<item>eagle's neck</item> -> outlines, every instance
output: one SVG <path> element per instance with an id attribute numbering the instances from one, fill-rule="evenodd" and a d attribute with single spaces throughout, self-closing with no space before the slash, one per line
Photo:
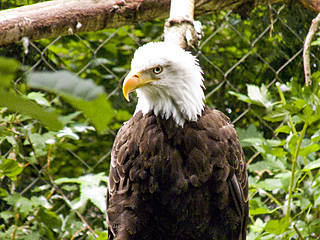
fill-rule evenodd
<path id="1" fill-rule="evenodd" d="M 197 121 L 198 117 L 201 116 L 204 105 L 203 79 L 200 67 L 194 71 L 188 71 L 183 74 L 180 80 L 175 79 L 171 81 L 167 78 L 166 82 L 170 82 L 170 84 L 162 85 L 161 84 L 150 86 L 146 86 L 136 90 L 137 91 L 138 101 L 136 111 L 137 112 L 141 110 L 143 114 L 153 111 L 156 116 L 160 116 L 165 119 L 172 117 L 179 126 L 183 127 L 186 120 L 187 121 Z"/>

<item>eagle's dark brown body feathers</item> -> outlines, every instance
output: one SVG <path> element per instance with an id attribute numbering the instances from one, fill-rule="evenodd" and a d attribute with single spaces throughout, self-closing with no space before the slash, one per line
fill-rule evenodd
<path id="1" fill-rule="evenodd" d="M 197 122 L 187 121 L 183 127 L 177 126 L 174 120 L 170 118 L 166 120 L 156 116 L 151 112 L 143 116 L 142 112 L 137 112 L 120 130 L 114 143 L 112 154 L 107 200 L 107 215 L 109 230 L 109 239 L 120 240 L 142 240 L 146 239 L 159 240 L 166 239 L 179 240 L 198 239 L 234 240 L 245 239 L 246 231 L 246 221 L 248 213 L 248 187 L 246 167 L 243 153 L 233 126 L 225 115 L 218 111 L 205 107 L 202 115 Z"/>

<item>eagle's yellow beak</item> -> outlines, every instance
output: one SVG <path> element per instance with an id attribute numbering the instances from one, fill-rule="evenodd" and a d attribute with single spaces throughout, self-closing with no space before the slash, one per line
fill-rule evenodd
<path id="1" fill-rule="evenodd" d="M 131 71 L 124 80 L 122 90 L 123 88 L 123 94 L 125 98 L 128 102 L 130 101 L 129 96 L 130 93 L 138 88 L 139 88 L 146 85 L 147 84 L 154 81 L 148 73 L 144 72 L 140 72 L 132 74 Z"/>

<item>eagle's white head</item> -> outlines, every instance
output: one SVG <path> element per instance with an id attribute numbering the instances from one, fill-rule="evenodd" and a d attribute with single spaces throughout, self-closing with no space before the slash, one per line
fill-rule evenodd
<path id="1" fill-rule="evenodd" d="M 152 110 L 156 116 L 160 115 L 167 120 L 171 115 L 176 122 L 180 127 L 184 125 L 185 120 L 196 121 L 201 114 L 204 107 L 204 99 L 202 71 L 196 58 L 188 52 L 176 45 L 164 42 L 151 42 L 137 49 L 131 64 L 131 70 L 125 79 L 123 85 L 123 93 L 126 99 L 129 100 L 129 93 L 136 90 L 138 98 L 136 113 L 140 110 L 145 114 Z"/>

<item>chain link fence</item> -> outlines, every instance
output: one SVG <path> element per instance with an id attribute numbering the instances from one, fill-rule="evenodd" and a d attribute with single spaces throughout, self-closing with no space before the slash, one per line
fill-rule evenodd
<path id="1" fill-rule="evenodd" d="M 213 17 L 204 17 L 200 19 L 205 27 L 205 34 L 196 53 L 205 72 L 206 84 L 206 94 L 207 102 L 228 114 L 236 126 L 241 126 L 241 122 L 250 114 L 251 104 L 233 103 L 235 99 L 228 95 L 229 90 L 240 93 L 246 94 L 245 84 L 255 82 L 258 73 L 260 83 L 266 85 L 270 89 L 275 88 L 275 82 L 287 83 L 290 79 L 287 73 L 288 69 L 300 68 L 303 73 L 302 56 L 304 38 L 307 28 L 297 30 L 296 22 L 287 19 L 287 7 L 283 5 L 267 6 L 259 10 L 255 10 L 253 19 L 242 21 L 239 17 L 229 12 L 222 13 Z M 115 37 L 129 39 L 138 47 L 147 41 L 161 40 L 161 30 L 154 33 L 150 30 L 150 36 L 141 40 L 138 30 L 132 26 L 104 31 L 95 39 L 89 34 L 66 36 L 60 36 L 54 39 L 31 42 L 25 48 L 25 56 L 22 63 L 30 66 L 26 73 L 36 70 L 44 70 L 56 71 L 66 68 L 80 76 L 87 75 L 93 71 L 97 71 L 105 78 L 103 83 L 106 87 L 109 99 L 113 102 L 118 102 L 115 107 L 120 109 L 122 102 L 121 83 L 129 69 L 129 65 L 134 49 L 130 49 L 120 42 L 115 48 L 127 51 L 128 57 L 123 65 L 126 69 L 118 69 L 114 66 L 110 67 L 108 60 L 101 61 L 101 52 Z M 51 161 L 47 161 L 41 166 L 30 161 L 30 165 L 37 174 L 21 191 L 21 195 L 26 195 L 37 186 L 45 184 L 51 187 L 51 194 L 46 197 L 50 202 L 60 197 L 65 202 L 56 212 L 57 214 L 69 205 L 73 199 L 66 194 L 61 185 L 57 185 L 54 181 L 54 177 L 48 170 Z M 71 149 L 66 149 L 66 154 L 72 155 L 82 167 L 86 174 L 97 172 L 97 168 L 107 170 L 111 149 L 104 149 L 95 161 L 89 161 Z M 95 236 L 92 225 L 97 214 L 102 215 L 96 221 L 104 217 L 96 208 L 90 214 L 75 210 L 76 214 L 83 224 L 83 228 L 74 234 L 71 239 L 79 239 L 91 232 L 92 236 Z M 76 67 L 65 66 L 63 62 L 51 60 L 61 58 L 68 59 L 70 54 L 77 54 L 76 58 L 81 59 L 85 54 L 89 61 L 80 61 L 75 63 Z M 299 47 L 285 49 L 278 45 L 277 39 L 284 35 Z M 319 69 L 320 63 L 320 53 L 318 48 L 313 48 L 311 58 L 313 65 L 313 69 Z M 258 118 L 262 128 L 272 133 L 277 128 L 262 119 Z M 74 52 L 68 39 L 81 43 L 82 51 Z M 70 52 L 60 52 L 61 56 L 55 57 L 55 50 L 60 47 L 69 48 Z M 259 155 L 252 151 L 247 158 L 250 162 Z M 248 37 L 247 31 L 256 27 L 255 34 Z M 111 141 L 117 131 L 110 131 Z M 218 52 L 222 47 L 231 51 Z M 244 71 L 250 72 L 241 80 Z M 19 78 L 15 81 L 18 85 L 23 79 Z M 164 21 L 159 21 L 154 23 L 160 26 Z M 238 41 L 239 45 L 227 45 Z M 304 79 L 300 73 L 301 85 Z M 108 84 L 108 79 L 112 79 L 112 84 Z M 224 96 L 228 96 L 228 100 L 223 101 Z M 242 80 L 241 87 L 237 81 Z M 269 53 L 276 54 L 276 56 L 270 56 Z M 246 69 L 256 67 L 261 69 Z M 129 105 L 131 111 L 134 105 Z M 213 77 L 208 79 L 208 75 Z"/>

